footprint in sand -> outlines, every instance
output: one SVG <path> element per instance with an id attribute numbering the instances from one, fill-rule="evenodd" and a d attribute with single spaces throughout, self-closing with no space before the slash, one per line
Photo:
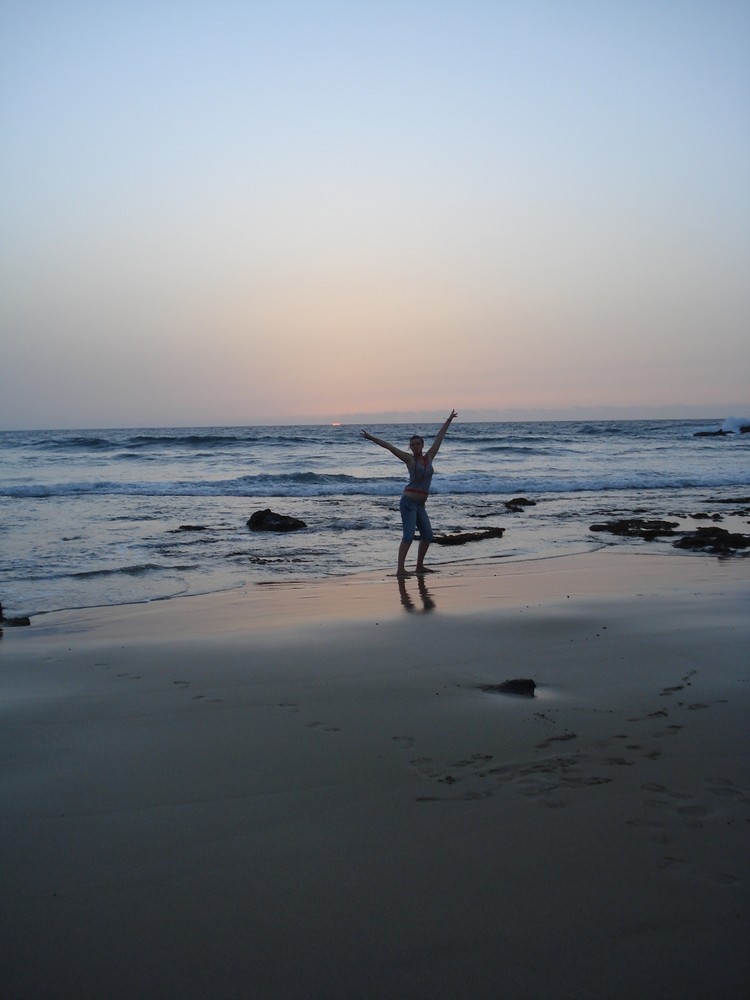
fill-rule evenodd
<path id="1" fill-rule="evenodd" d="M 475 753 L 470 756 L 451 763 L 449 766 L 456 768 L 471 768 L 475 769 L 484 767 L 493 758 L 493 754 Z"/>
<path id="2" fill-rule="evenodd" d="M 401 749 L 409 749 L 413 748 L 414 744 L 414 738 L 410 736 L 397 735 L 392 737 L 393 741 L 396 742 Z"/>
<path id="3" fill-rule="evenodd" d="M 664 829 L 664 825 L 659 822 L 651 820 L 626 820 L 626 825 L 638 830 L 642 830 L 646 833 L 650 834 L 649 839 L 650 842 L 659 846 L 664 847 L 672 842 L 672 839 Z"/>
<path id="4" fill-rule="evenodd" d="M 512 764 L 502 764 L 491 766 L 493 754 L 476 753 L 452 763 L 441 766 L 429 758 L 419 758 L 411 762 L 419 774 L 449 788 L 462 784 L 453 794 L 419 796 L 416 801 L 435 801 L 476 800 L 485 798 L 505 789 L 514 791 L 551 809 L 565 808 L 567 804 L 565 793 L 572 789 L 608 784 L 615 779 L 600 772 L 600 767 L 608 761 L 595 757 L 585 757 L 578 753 Z M 617 764 L 621 759 L 613 759 Z"/>
<path id="5" fill-rule="evenodd" d="M 438 796 L 419 796 L 414 799 L 418 802 L 438 802 L 461 801 L 476 801 L 486 798 L 491 794 L 489 790 L 479 792 L 477 791 L 468 791 L 461 794 Z"/>
<path id="6" fill-rule="evenodd" d="M 340 727 L 327 724 L 319 720 L 314 720 L 306 724 L 306 728 L 313 729 L 320 729 L 326 732 L 342 732 Z M 301 714 L 301 707 L 296 703 L 282 702 L 277 705 L 290 714 Z"/>
<path id="7" fill-rule="evenodd" d="M 668 797 L 668 798 L 682 800 L 693 798 L 693 797 L 690 793 L 686 793 L 674 791 L 670 791 L 666 786 L 657 782 L 648 782 L 641 785 L 641 788 L 646 791 L 659 793 Z"/>
<path id="8" fill-rule="evenodd" d="M 710 835 L 699 831 L 710 830 L 711 839 L 720 838 L 723 829 L 748 821 L 747 811 L 744 807 L 750 804 L 750 798 L 745 793 L 745 789 L 724 778 L 713 778 L 706 781 L 702 793 L 698 790 L 694 793 L 677 790 L 655 781 L 643 783 L 640 787 L 648 796 L 643 801 L 646 810 L 653 815 L 658 810 L 659 820 L 648 818 L 627 821 L 629 826 L 642 829 L 656 847 L 673 844 L 670 854 L 663 855 L 655 861 L 658 868 L 672 875 L 693 877 L 719 885 L 733 886 L 742 880 L 732 872 L 700 871 L 702 852 L 692 853 L 702 841 L 694 839 Z M 705 795 L 718 796 L 721 801 L 715 801 L 715 809 Z M 720 855 L 721 848 L 719 842 L 711 857 Z"/>
<path id="9" fill-rule="evenodd" d="M 660 709 L 641 717 L 631 717 L 626 721 L 633 723 L 638 723 L 648 721 L 649 719 L 664 718 L 668 717 L 669 714 L 666 709 Z"/>
<path id="10" fill-rule="evenodd" d="M 660 696 L 664 697 L 669 696 L 673 694 L 678 691 L 684 690 L 684 685 L 674 685 L 676 686 L 666 687 L 660 692 Z"/>
<path id="11" fill-rule="evenodd" d="M 307 724 L 307 728 L 319 728 L 326 732 L 340 732 L 341 728 L 339 727 L 328 725 L 323 722 L 319 721 L 314 721 Z"/>
<path id="12" fill-rule="evenodd" d="M 681 807 L 676 810 L 677 814 L 686 821 L 687 825 L 694 828 L 702 828 L 704 824 L 700 821 L 709 816 L 709 811 L 706 807 L 699 805 Z"/>
<path id="13" fill-rule="evenodd" d="M 548 737 L 543 741 L 535 745 L 537 749 L 546 749 L 550 747 L 553 742 L 564 742 L 578 738 L 576 733 L 567 732 L 562 734 Z"/>
<path id="14" fill-rule="evenodd" d="M 748 789 L 743 786 L 737 785 L 728 779 L 720 778 L 709 779 L 706 790 L 711 794 L 722 797 L 728 797 L 735 798 L 741 805 L 750 805 L 750 795 L 748 795 Z"/>
<path id="15" fill-rule="evenodd" d="M 676 735 L 683 727 L 678 724 L 671 724 L 664 729 L 653 734 L 653 738 L 662 738 Z"/>
<path id="16" fill-rule="evenodd" d="M 673 869 L 688 865 L 687 859 L 670 856 L 663 856 L 657 863 L 657 867 L 661 869 Z"/>

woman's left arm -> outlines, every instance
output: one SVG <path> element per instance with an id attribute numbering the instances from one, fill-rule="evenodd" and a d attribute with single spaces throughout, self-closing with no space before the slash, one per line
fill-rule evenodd
<path id="1" fill-rule="evenodd" d="M 452 410 L 448 418 L 446 419 L 435 438 L 427 453 L 430 459 L 433 459 L 437 453 L 448 430 L 453 420 L 458 416 L 455 410 Z"/>

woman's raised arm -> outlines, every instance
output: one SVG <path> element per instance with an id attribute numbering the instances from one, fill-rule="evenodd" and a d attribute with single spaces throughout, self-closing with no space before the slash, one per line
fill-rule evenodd
<path id="1" fill-rule="evenodd" d="M 433 459 L 437 453 L 448 430 L 452 422 L 458 415 L 455 410 L 452 410 L 450 415 L 443 424 L 430 447 L 427 451 L 428 458 Z"/>
<path id="2" fill-rule="evenodd" d="M 361 432 L 363 438 L 374 443 L 383 448 L 389 451 L 395 456 L 404 462 L 408 464 L 410 457 L 408 453 L 399 449 L 393 445 L 371 434 L 363 428 Z"/>

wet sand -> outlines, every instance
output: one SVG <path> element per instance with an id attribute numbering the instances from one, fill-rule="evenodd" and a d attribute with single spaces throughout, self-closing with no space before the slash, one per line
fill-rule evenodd
<path id="1" fill-rule="evenodd" d="M 2 696 L 2 991 L 5 998 L 229 998 L 304 1000 L 587 998 L 744 997 L 747 989 L 750 655 L 750 563 L 740 559 L 604 551 L 525 563 L 477 565 L 406 580 L 375 574 L 336 580 L 256 586 L 219 595 L 41 616 L 27 629 L 6 629 L 0 644 Z M 535 679 L 536 698 L 513 697 L 482 690 L 514 676 Z"/>

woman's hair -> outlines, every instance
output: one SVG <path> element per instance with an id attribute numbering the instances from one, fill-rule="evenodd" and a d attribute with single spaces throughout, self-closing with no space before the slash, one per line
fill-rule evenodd
<path id="1" fill-rule="evenodd" d="M 416 440 L 420 441 L 424 446 L 424 440 L 421 436 L 417 434 L 412 434 L 409 440 L 409 444 L 410 443 L 415 440 Z"/>

